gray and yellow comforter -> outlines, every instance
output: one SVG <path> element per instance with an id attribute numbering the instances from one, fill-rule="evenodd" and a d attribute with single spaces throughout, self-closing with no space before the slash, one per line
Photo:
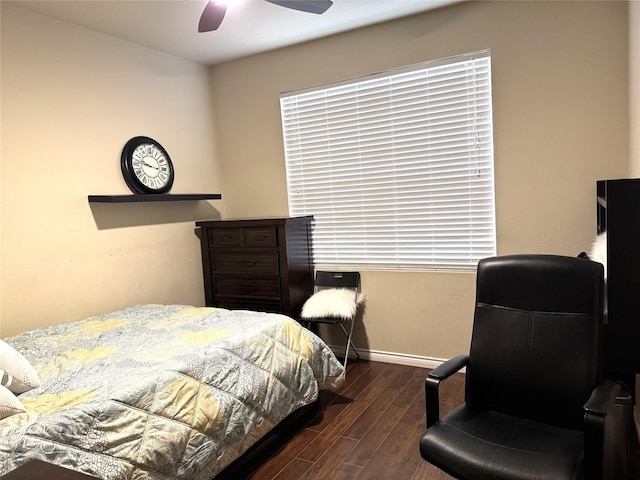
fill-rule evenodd
<path id="1" fill-rule="evenodd" d="M 344 379 L 344 371 L 327 346 L 317 337 L 283 315 L 182 306 L 147 305 L 129 308 L 107 315 L 29 332 L 6 340 L 30 361 L 40 377 L 41 386 L 18 396 L 27 412 L 0 420 L 0 476 L 33 459 L 41 459 L 105 479 L 210 479 L 294 410 L 315 400 L 319 390 L 336 388 Z"/>

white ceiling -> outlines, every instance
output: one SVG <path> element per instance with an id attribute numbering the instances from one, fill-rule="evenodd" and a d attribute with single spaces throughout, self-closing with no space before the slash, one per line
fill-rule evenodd
<path id="1" fill-rule="evenodd" d="M 230 0 L 224 20 L 217 32 L 197 33 L 198 21 L 208 0 L 1 0 L 7 3 L 63 21 L 181 57 L 191 59 L 201 63 L 211 65 L 246 56 L 425 11 L 461 1 L 457 0 L 334 0 L 333 6 L 322 15 L 310 14 L 278 6 L 262 0 Z"/>

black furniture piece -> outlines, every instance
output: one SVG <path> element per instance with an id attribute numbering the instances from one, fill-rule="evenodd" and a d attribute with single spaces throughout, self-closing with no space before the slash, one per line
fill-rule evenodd
<path id="1" fill-rule="evenodd" d="M 359 301 L 360 283 L 360 272 L 317 271 L 315 275 L 314 288 L 314 293 L 307 301 L 303 307 L 302 315 L 298 321 L 313 331 L 317 331 L 317 324 L 323 324 L 338 325 L 345 336 L 346 342 L 344 361 L 345 370 L 348 359 L 349 350 L 350 346 L 356 355 L 356 360 L 361 357 L 352 342 L 353 328 L 355 323 Z M 349 331 L 345 330 L 344 324 L 349 324 Z"/>
<path id="2" fill-rule="evenodd" d="M 620 385 L 610 380 L 601 380 L 600 335 L 603 319 L 603 266 L 585 259 L 545 255 L 512 255 L 481 260 L 478 264 L 476 302 L 470 353 L 451 359 L 429 373 L 426 383 L 427 429 L 419 443 L 423 458 L 458 479 L 524 480 L 603 479 L 603 471 L 606 415 L 613 412 Z M 439 419 L 438 389 L 439 383 L 466 365 L 465 404 Z"/>
<path id="3" fill-rule="evenodd" d="M 606 271 L 607 275 L 607 315 L 605 323 L 603 354 L 604 369 L 610 377 L 624 379 L 633 388 L 634 374 L 640 373 L 640 222 L 640 179 L 599 180 L 596 185 L 597 195 L 597 234 L 606 235 L 607 249 Z"/>
<path id="4" fill-rule="evenodd" d="M 201 249 L 206 305 L 232 309 L 240 309 L 282 313 L 295 318 L 299 315 L 303 304 L 313 291 L 312 216 L 298 217 L 199 221 L 195 223 L 200 230 Z"/>
<path id="5" fill-rule="evenodd" d="M 606 238 L 606 284 L 607 310 L 604 329 L 603 352 L 603 367 L 605 376 L 626 382 L 633 395 L 631 403 L 636 403 L 631 430 L 635 422 L 635 433 L 640 439 L 640 413 L 637 405 L 640 394 L 640 230 L 640 179 L 614 179 L 597 181 L 596 190 L 597 234 Z"/>

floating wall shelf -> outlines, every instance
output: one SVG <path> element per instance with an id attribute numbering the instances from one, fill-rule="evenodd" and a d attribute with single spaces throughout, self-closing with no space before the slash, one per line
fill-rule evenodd
<path id="1" fill-rule="evenodd" d="M 89 195 L 87 200 L 91 203 L 129 203 L 152 202 L 192 201 L 209 200 L 221 200 L 221 194 L 134 194 L 132 195 Z"/>

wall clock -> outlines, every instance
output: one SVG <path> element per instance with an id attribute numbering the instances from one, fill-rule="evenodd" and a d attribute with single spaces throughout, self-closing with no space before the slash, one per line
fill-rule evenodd
<path id="1" fill-rule="evenodd" d="M 170 157 L 160 143 L 148 137 L 138 136 L 129 140 L 124 146 L 121 157 L 121 167 L 124 179 L 129 188 L 135 193 L 144 194 L 152 194 L 169 193 L 174 180 L 174 169 Z"/>

